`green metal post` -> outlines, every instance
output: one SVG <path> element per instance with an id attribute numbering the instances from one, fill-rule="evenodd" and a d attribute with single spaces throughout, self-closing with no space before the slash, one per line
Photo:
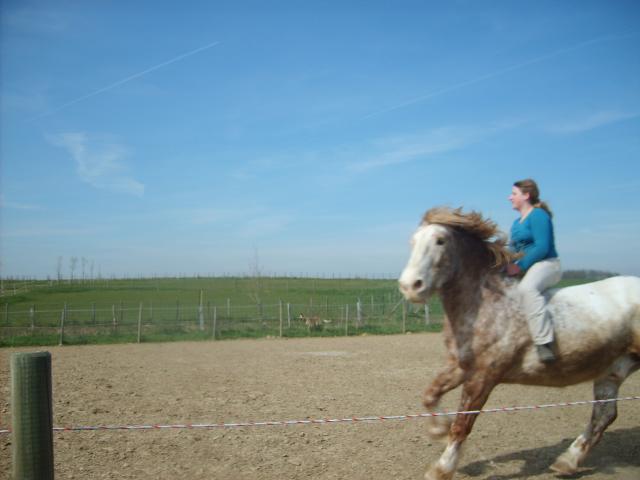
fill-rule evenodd
<path id="1" fill-rule="evenodd" d="M 11 391 L 13 466 L 13 480 L 54 480 L 54 472 L 52 422 L 52 399 L 51 354 L 47 352 L 36 352 L 34 353 L 16 353 L 11 355 Z"/>

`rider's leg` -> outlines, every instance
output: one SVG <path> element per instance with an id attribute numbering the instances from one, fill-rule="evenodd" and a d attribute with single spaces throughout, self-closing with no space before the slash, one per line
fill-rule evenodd
<path id="1" fill-rule="evenodd" d="M 521 293 L 524 308 L 527 315 L 529 329 L 535 345 L 544 346 L 540 353 L 546 353 L 543 348 L 550 348 L 554 338 L 553 326 L 550 319 L 547 314 L 545 306 L 545 300 L 542 294 L 543 291 L 557 283 L 561 277 L 561 269 L 559 259 L 546 259 L 538 262 L 531 266 L 521 281 L 518 288 Z M 553 356 L 553 352 L 549 349 L 549 353 Z"/>

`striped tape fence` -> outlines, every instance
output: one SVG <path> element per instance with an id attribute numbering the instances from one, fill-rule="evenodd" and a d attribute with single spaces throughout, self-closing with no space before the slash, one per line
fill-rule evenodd
<path id="1" fill-rule="evenodd" d="M 500 413 L 517 412 L 552 408 L 598 404 L 636 400 L 640 400 L 640 395 L 609 399 L 563 402 L 536 405 L 503 407 L 464 411 L 442 412 L 428 412 L 416 414 L 380 416 L 348 417 L 343 418 L 271 421 L 250 421 L 230 423 L 175 424 L 171 425 L 160 424 L 138 425 L 116 425 L 52 427 L 54 432 L 100 431 L 117 430 L 131 431 L 138 430 L 185 429 L 215 429 L 230 428 L 276 426 L 330 424 L 406 420 L 444 416 L 471 415 L 486 413 Z M 0 429 L 0 434 L 11 434 L 11 429 Z"/>

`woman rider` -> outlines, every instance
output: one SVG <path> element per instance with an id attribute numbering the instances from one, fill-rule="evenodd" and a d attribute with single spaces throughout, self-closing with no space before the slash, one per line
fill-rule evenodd
<path id="1" fill-rule="evenodd" d="M 554 362 L 556 358 L 553 347 L 554 335 L 553 326 L 545 308 L 545 301 L 542 292 L 559 282 L 562 275 L 560 262 L 555 246 L 552 214 L 547 204 L 539 200 L 539 188 L 532 178 L 514 182 L 509 198 L 513 208 L 521 214 L 512 224 L 510 243 L 512 250 L 524 254 L 517 262 L 507 265 L 507 274 L 513 276 L 523 275 L 518 287 L 527 316 L 529 329 L 541 361 L 545 363 Z"/>

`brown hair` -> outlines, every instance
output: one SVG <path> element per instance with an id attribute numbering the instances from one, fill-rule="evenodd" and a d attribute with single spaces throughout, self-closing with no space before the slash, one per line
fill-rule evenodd
<path id="1" fill-rule="evenodd" d="M 518 188 L 521 192 L 525 194 L 529 194 L 529 200 L 533 207 L 540 208 L 546 211 L 550 217 L 554 216 L 549 206 L 546 202 L 540 200 L 539 195 L 539 189 L 536 182 L 532 179 L 523 179 L 525 180 L 516 181 L 513 185 Z"/>

